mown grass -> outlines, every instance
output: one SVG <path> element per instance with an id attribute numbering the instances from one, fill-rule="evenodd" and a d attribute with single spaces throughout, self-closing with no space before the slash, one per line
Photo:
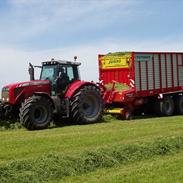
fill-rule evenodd
<path id="1" fill-rule="evenodd" d="M 0 180 L 4 183 L 9 183 L 7 182 L 16 183 L 21 182 L 23 183 L 43 182 L 51 180 L 59 179 L 63 178 L 67 176 L 79 175 L 93 171 L 102 168 L 107 168 L 112 167 L 116 165 L 123 164 L 127 164 L 132 162 L 136 162 L 154 157 L 155 156 L 161 156 L 169 154 L 174 154 L 178 152 L 183 149 L 183 137 L 177 137 L 175 138 L 165 138 L 151 143 L 147 143 L 142 145 L 123 145 L 110 147 L 102 149 L 95 151 L 87 152 L 77 155 L 64 156 L 55 154 L 50 154 L 39 157 L 40 158 L 18 161 L 14 161 L 10 163 L 5 166 L 0 165 Z"/>
<path id="2" fill-rule="evenodd" d="M 121 83 L 115 82 L 115 91 L 119 91 L 118 92 L 129 89 L 131 87 L 125 84 L 126 83 Z M 108 83 L 110 84 L 106 84 L 105 87 L 108 89 L 112 89 L 113 85 L 112 83 Z"/>
<path id="3" fill-rule="evenodd" d="M 174 154 L 162 156 L 157 157 L 157 156 L 147 160 L 144 160 L 123 165 L 116 166 L 112 168 L 103 168 L 93 172 L 80 175 L 76 176 L 71 176 L 65 177 L 62 179 L 55 181 L 49 181 L 49 183 L 79 183 L 83 182 L 88 183 L 139 183 L 182 183 L 183 177 L 183 151 L 180 152 L 175 154 Z"/>
<path id="4" fill-rule="evenodd" d="M 60 128 L 54 128 L 41 131 L 28 131 L 24 129 L 10 130 L 5 130 L 0 132 L 0 163 L 7 162 L 13 159 L 21 159 L 32 158 L 36 157 L 45 153 L 50 153 L 54 152 L 64 154 L 62 155 L 69 154 L 78 153 L 82 152 L 86 150 L 94 150 L 103 147 L 107 147 L 112 145 L 125 144 L 129 144 L 141 142 L 147 142 L 157 138 L 175 136 L 181 136 L 183 133 L 183 116 L 177 116 L 175 117 L 169 117 L 134 120 L 130 122 L 124 121 L 116 120 L 106 123 L 101 123 L 90 125 L 85 125 L 81 126 L 77 125 L 71 126 L 67 126 Z"/>
<path id="5" fill-rule="evenodd" d="M 182 138 L 183 132 L 183 116 L 175 116 L 171 117 L 154 118 L 144 119 L 139 119 L 128 122 L 111 119 L 106 122 L 96 124 L 79 126 L 78 125 L 72 126 L 67 126 L 60 128 L 52 128 L 41 131 L 29 131 L 22 129 L 4 130 L 0 132 L 0 173 L 5 177 L 1 177 L 0 182 L 11 181 L 15 180 L 18 182 L 43 182 L 46 180 L 58 180 L 64 176 L 77 175 L 91 171 L 80 171 L 72 170 L 77 165 L 85 165 L 83 158 L 88 156 L 91 152 L 95 154 L 97 152 L 98 161 L 102 159 L 103 155 L 104 155 L 104 159 L 109 155 L 101 154 L 101 149 L 107 149 L 106 152 L 116 149 L 116 147 L 134 147 L 131 149 L 138 147 L 144 147 L 140 144 L 151 144 L 158 139 L 165 139 L 173 137 Z M 93 169 L 90 167 L 92 171 L 104 167 L 96 165 L 98 167 Z M 68 163 L 68 159 L 77 164 L 69 167 L 73 163 Z M 64 170 L 62 165 L 66 164 L 68 168 Z M 121 164 L 121 163 L 113 164 L 114 166 Z M 83 166 L 79 168 L 83 170 Z M 139 159 L 143 161 L 143 158 Z M 57 175 L 63 175 L 61 177 Z M 9 179 L 5 178 L 9 177 Z"/>
<path id="6" fill-rule="evenodd" d="M 21 124 L 19 122 L 12 120 L 1 120 L 0 123 L 0 131 L 12 129 L 19 129 L 23 128 Z"/>

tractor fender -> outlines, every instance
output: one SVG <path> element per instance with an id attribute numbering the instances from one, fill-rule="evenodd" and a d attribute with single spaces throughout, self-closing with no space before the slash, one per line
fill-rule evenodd
<path id="1" fill-rule="evenodd" d="M 44 92 L 36 92 L 32 94 L 38 96 L 44 96 L 42 97 L 48 98 L 52 105 L 55 110 L 55 106 L 53 101 L 49 94 Z"/>
<path id="2" fill-rule="evenodd" d="M 93 82 L 89 82 L 77 80 L 75 81 L 69 85 L 65 93 L 64 97 L 67 98 L 71 98 L 75 93 L 77 91 L 82 87 L 88 85 L 96 86 L 94 87 L 101 89 L 97 86 L 99 85 L 97 85 Z"/>

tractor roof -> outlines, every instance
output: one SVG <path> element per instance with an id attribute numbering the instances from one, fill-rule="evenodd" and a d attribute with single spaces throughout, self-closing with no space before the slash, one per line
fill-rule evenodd
<path id="1" fill-rule="evenodd" d="M 74 65 L 78 66 L 82 64 L 79 62 L 75 62 L 63 60 L 56 60 L 52 59 L 53 60 L 49 61 L 42 62 L 43 67 L 45 65 Z"/>

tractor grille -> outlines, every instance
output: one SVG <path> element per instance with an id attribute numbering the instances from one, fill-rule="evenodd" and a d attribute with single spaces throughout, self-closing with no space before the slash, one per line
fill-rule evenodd
<path id="1" fill-rule="evenodd" d="M 2 91 L 2 103 L 5 102 L 9 102 L 9 88 L 3 88 Z"/>

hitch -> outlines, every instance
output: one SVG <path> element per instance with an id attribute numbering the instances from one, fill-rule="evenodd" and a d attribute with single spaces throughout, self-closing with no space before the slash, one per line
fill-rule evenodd
<path id="1" fill-rule="evenodd" d="M 121 117 L 126 120 L 132 120 L 133 119 L 133 115 L 131 111 L 129 109 L 125 108 L 110 108 L 108 109 L 107 107 L 105 110 L 104 108 L 104 113 L 113 115 L 117 115 Z"/>

